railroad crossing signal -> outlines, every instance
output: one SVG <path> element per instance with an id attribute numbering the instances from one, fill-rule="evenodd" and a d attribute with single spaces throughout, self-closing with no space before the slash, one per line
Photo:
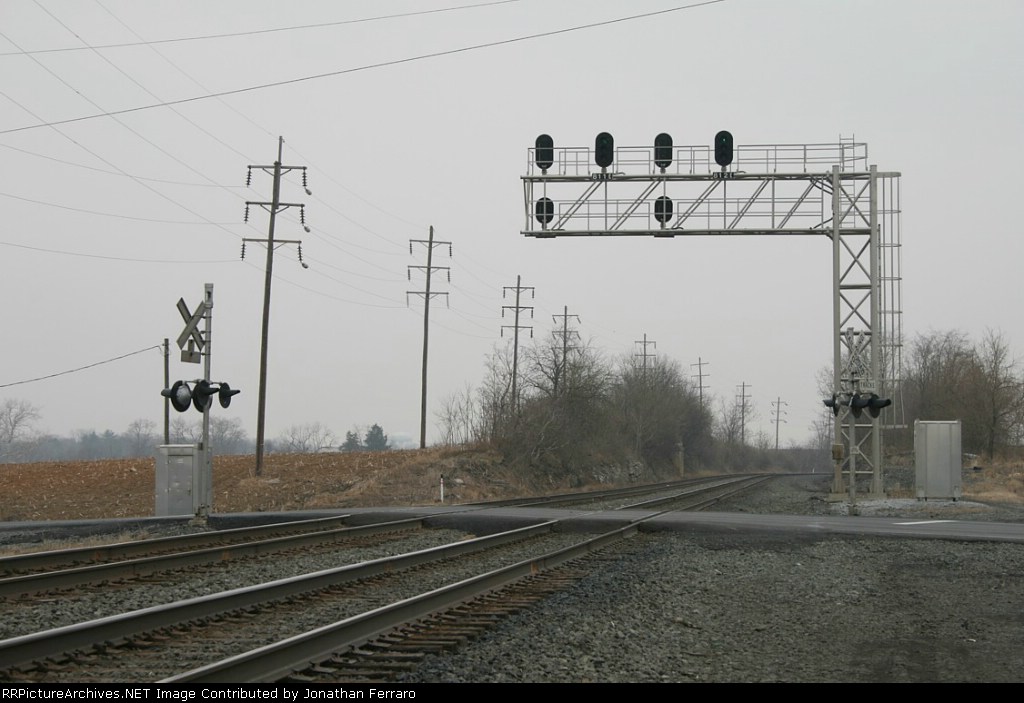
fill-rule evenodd
<path id="1" fill-rule="evenodd" d="M 223 408 L 229 407 L 232 397 L 242 391 L 230 387 L 227 382 L 211 383 L 203 379 L 193 381 L 194 388 L 190 387 L 187 381 L 176 381 L 170 388 L 161 390 L 161 395 L 170 399 L 173 408 L 179 412 L 185 412 L 191 404 L 198 412 L 203 413 L 210 407 L 213 395 L 217 395 L 219 403 Z"/>
<path id="2" fill-rule="evenodd" d="M 882 398 L 874 393 L 862 393 L 858 392 L 851 394 L 846 393 L 840 394 L 834 394 L 830 397 L 823 400 L 824 404 L 831 409 L 834 415 L 838 417 L 841 407 L 848 407 L 855 418 L 859 418 L 866 408 L 871 418 L 879 418 L 882 409 L 891 405 L 893 400 L 886 398 Z"/>
<path id="3" fill-rule="evenodd" d="M 184 329 L 177 339 L 177 344 L 181 350 L 181 361 L 188 363 L 200 363 L 205 342 L 201 333 L 198 328 L 199 323 L 206 313 L 207 307 L 205 300 L 199 304 L 194 314 L 189 312 L 187 305 L 182 297 L 178 299 L 177 308 L 186 324 Z"/>

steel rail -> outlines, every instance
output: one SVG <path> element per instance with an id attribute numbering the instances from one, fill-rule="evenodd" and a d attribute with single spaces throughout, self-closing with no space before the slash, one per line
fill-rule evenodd
<path id="1" fill-rule="evenodd" d="M 0 641 L 0 660 L 6 668 L 14 669 L 106 641 L 113 641 L 181 623 L 203 619 L 378 575 L 479 551 L 550 532 L 557 521 L 550 521 L 535 525 L 408 553 L 344 566 L 143 609 L 12 638 Z"/>
<path id="2" fill-rule="evenodd" d="M 0 557 L 0 571 L 10 573 L 52 567 L 65 567 L 70 563 L 79 563 L 83 561 L 108 561 L 150 554 L 159 549 L 169 549 L 190 548 L 223 544 L 224 540 L 247 541 L 267 535 L 281 535 L 291 533 L 333 529 L 337 526 L 344 526 L 349 514 L 331 517 L 303 520 L 174 536 L 170 536 L 104 545 L 57 550 L 52 550 Z"/>
<path id="3" fill-rule="evenodd" d="M 162 680 L 157 683 L 273 682 L 310 663 L 327 657 L 338 651 L 361 645 L 384 633 L 409 622 L 458 605 L 508 585 L 583 556 L 633 535 L 639 531 L 638 521 L 569 547 L 541 556 L 529 559 L 407 599 L 238 655 Z"/>
<path id="4" fill-rule="evenodd" d="M 700 486 L 719 477 L 710 478 L 695 478 L 635 486 L 626 488 L 608 489 L 574 493 L 566 493 L 540 497 L 509 499 L 464 504 L 465 506 L 482 507 L 506 507 L 510 506 L 525 507 L 536 507 L 562 505 L 615 498 L 692 486 Z"/>
<path id="5" fill-rule="evenodd" d="M 614 510 L 630 510 L 650 508 L 678 501 L 687 498 L 697 497 L 704 493 L 710 493 L 718 489 L 723 489 L 710 497 L 702 499 L 686 506 L 683 510 L 699 510 L 716 503 L 723 499 L 750 489 L 765 481 L 770 480 L 773 476 L 741 476 L 724 479 L 672 495 L 660 497 L 617 508 Z"/>
<path id="6" fill-rule="evenodd" d="M 425 518 L 410 518 L 396 521 L 317 531 L 250 542 L 98 564 L 0 579 L 0 598 L 11 598 L 27 594 L 111 581 L 204 564 L 222 562 L 245 557 L 288 550 L 347 539 L 404 530 L 424 528 Z"/>

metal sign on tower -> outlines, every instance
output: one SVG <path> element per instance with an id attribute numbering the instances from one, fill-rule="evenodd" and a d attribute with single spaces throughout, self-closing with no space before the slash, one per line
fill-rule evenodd
<path id="1" fill-rule="evenodd" d="M 527 173 L 522 178 L 524 193 L 523 235 L 536 238 L 622 236 L 669 238 L 695 236 L 824 236 L 832 241 L 833 371 L 835 437 L 848 449 L 836 464 L 832 493 L 854 492 L 858 478 L 868 478 L 870 494 L 884 494 L 881 472 L 882 427 L 904 427 L 898 391 L 902 365 L 900 174 L 869 165 L 867 144 L 843 139 L 833 144 L 736 144 L 730 131 L 719 131 L 710 145 L 675 145 L 669 133 L 658 134 L 651 145 L 618 145 L 607 131 L 598 135 L 593 146 L 557 146 L 551 135 L 540 135 L 528 153 Z"/>
<path id="2" fill-rule="evenodd" d="M 205 345 L 203 334 L 199 329 L 199 324 L 205 317 L 207 310 L 206 299 L 197 306 L 194 314 L 190 312 L 183 298 L 179 298 L 177 308 L 186 325 L 184 329 L 177 339 L 177 344 L 181 352 L 181 361 L 187 363 L 202 363 L 202 351 Z"/>

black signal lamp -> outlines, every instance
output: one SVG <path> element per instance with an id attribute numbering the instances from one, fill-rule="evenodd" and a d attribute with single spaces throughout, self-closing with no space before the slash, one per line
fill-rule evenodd
<path id="1" fill-rule="evenodd" d="M 718 132 L 715 137 L 714 143 L 715 159 L 717 164 L 724 168 L 730 165 L 733 160 L 733 135 L 728 131 L 723 130 Z"/>
<path id="2" fill-rule="evenodd" d="M 201 413 L 210 407 L 213 395 L 218 393 L 218 389 L 213 387 L 208 381 L 204 380 L 197 381 L 192 396 L 192 403 L 194 408 Z"/>
<path id="3" fill-rule="evenodd" d="M 553 140 L 551 136 L 546 134 L 541 134 L 536 138 L 535 145 L 535 153 L 534 155 L 536 166 L 545 172 L 553 165 L 554 159 L 554 155 Z"/>
<path id="4" fill-rule="evenodd" d="M 605 168 L 610 167 L 614 160 L 614 138 L 610 133 L 602 132 L 597 135 L 595 142 L 595 161 L 598 166 Z"/>
<path id="5" fill-rule="evenodd" d="M 173 408 L 179 412 L 184 412 L 189 406 L 192 400 L 192 393 L 187 383 L 181 381 L 177 381 L 168 389 L 163 389 L 160 394 L 169 399 Z"/>
<path id="6" fill-rule="evenodd" d="M 872 418 L 878 418 L 882 409 L 891 405 L 892 404 L 892 400 L 888 398 L 880 398 L 877 394 L 871 393 L 868 398 L 867 407 L 869 413 Z"/>
<path id="7" fill-rule="evenodd" d="M 671 219 L 673 212 L 673 201 L 668 196 L 659 196 L 654 203 L 654 215 L 656 220 L 663 225 Z"/>
<path id="8" fill-rule="evenodd" d="M 217 392 L 218 397 L 218 401 L 222 408 L 228 408 L 232 397 L 240 393 L 241 391 L 237 389 L 231 389 L 228 383 L 219 383 L 219 388 Z"/>
<path id="9" fill-rule="evenodd" d="M 673 144 L 672 137 L 666 133 L 660 133 L 655 137 L 654 146 L 654 164 L 663 171 L 671 165 L 673 153 L 672 152 Z"/>
<path id="10" fill-rule="evenodd" d="M 550 198 L 542 197 L 535 203 L 535 217 L 543 226 L 551 222 L 553 218 L 554 206 L 553 202 Z"/>

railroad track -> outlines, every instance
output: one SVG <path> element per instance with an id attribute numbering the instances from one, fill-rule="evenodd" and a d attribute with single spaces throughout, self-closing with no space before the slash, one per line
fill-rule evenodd
<path id="1" fill-rule="evenodd" d="M 352 544 L 386 535 L 425 528 L 422 519 L 411 519 L 353 527 L 337 527 L 345 518 L 328 518 L 322 521 L 304 521 L 306 525 L 278 524 L 224 531 L 230 533 L 217 540 L 206 533 L 138 541 L 96 548 L 84 548 L 0 558 L 0 573 L 11 574 L 0 579 L 0 599 L 8 599 L 35 593 L 53 593 L 89 585 L 102 585 L 169 571 L 295 550 L 322 548 L 343 543 Z M 93 555 L 86 564 L 82 557 L 85 551 Z M 279 535 L 283 532 L 293 533 L 261 539 L 263 535 Z"/>
<path id="2" fill-rule="evenodd" d="M 627 526 L 595 537 L 559 531 L 557 521 L 331 569 L 179 601 L 0 641 L 0 659 L 6 667 L 0 674 L 1 682 L 40 682 L 141 680 L 165 682 L 311 680 L 388 680 L 433 648 L 453 645 L 481 631 L 501 616 L 568 585 L 594 568 L 595 555 L 636 533 L 642 519 Z M 705 481 L 703 499 L 695 486 L 661 486 L 644 502 L 626 502 L 620 509 L 679 504 L 680 499 L 698 505 L 755 484 L 755 476 L 735 481 Z"/>

